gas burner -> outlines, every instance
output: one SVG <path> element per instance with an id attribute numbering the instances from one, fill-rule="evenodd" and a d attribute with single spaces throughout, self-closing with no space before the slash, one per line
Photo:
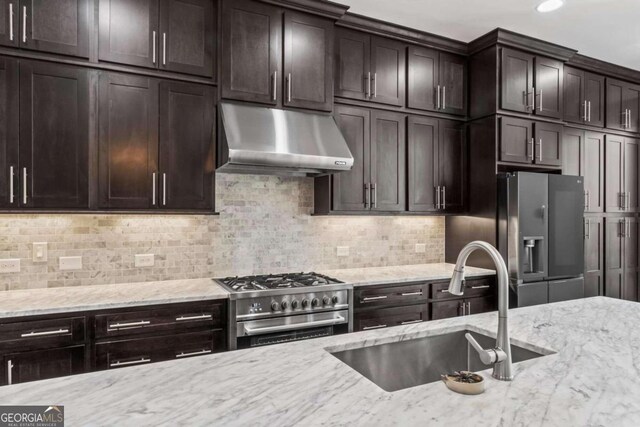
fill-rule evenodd
<path id="1" fill-rule="evenodd" d="M 276 275 L 261 275 L 238 277 L 229 277 L 217 280 L 235 292 L 257 291 L 279 289 L 304 288 L 332 284 L 342 283 L 335 279 L 316 273 L 311 272 L 309 273 L 292 273 Z"/>

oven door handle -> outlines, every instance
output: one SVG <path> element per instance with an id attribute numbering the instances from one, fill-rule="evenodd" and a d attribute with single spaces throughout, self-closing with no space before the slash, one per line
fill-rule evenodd
<path id="1" fill-rule="evenodd" d="M 285 331 L 309 328 L 309 327 L 333 325 L 335 324 L 346 323 L 346 318 L 339 316 L 334 318 L 330 319 L 307 322 L 295 324 L 291 324 L 272 326 L 256 328 L 244 327 L 245 335 L 249 336 L 281 331 Z"/>

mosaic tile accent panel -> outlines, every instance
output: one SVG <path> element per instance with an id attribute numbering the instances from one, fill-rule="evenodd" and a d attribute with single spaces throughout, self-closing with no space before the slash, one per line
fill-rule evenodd
<path id="1" fill-rule="evenodd" d="M 190 215 L 107 215 L 86 214 L 52 215 L 29 214 L 0 216 L 0 258 L 21 258 L 21 272 L 0 274 L 0 290 L 89 285 L 262 273 L 443 262 L 445 227 L 443 217 L 365 217 L 337 216 L 333 217 L 311 216 L 313 205 L 313 179 L 304 178 L 219 174 L 216 183 L 218 216 Z M 83 256 L 83 269 L 74 271 L 59 271 L 59 256 Z M 48 242 L 48 262 L 33 263 L 31 246 L 35 242 Z M 155 266 L 142 268 L 134 268 L 134 254 L 154 253 Z M 336 246 L 349 246 L 349 256 L 337 257 Z M 415 243 L 426 243 L 426 253 L 415 253 Z"/>

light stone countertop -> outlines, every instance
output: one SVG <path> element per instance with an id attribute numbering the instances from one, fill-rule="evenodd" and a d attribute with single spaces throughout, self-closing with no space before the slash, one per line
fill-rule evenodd
<path id="1" fill-rule="evenodd" d="M 380 267 L 373 267 L 317 271 L 320 273 L 352 285 L 358 287 L 373 285 L 420 281 L 425 281 L 451 279 L 455 265 L 448 263 L 434 263 L 432 264 L 426 264 Z M 468 278 L 495 275 L 495 270 L 465 266 L 465 277 Z"/>
<path id="2" fill-rule="evenodd" d="M 193 279 L 101 285 L 21 290 L 0 292 L 0 318 L 51 314 L 138 306 L 220 299 L 228 299 L 228 292 L 212 280 L 208 279 Z"/>
<path id="3" fill-rule="evenodd" d="M 390 393 L 384 391 L 330 354 L 326 349 L 339 350 L 410 339 L 467 329 L 495 335 L 498 320 L 495 312 L 250 349 L 16 385 L 0 387 L 1 404 L 61 404 L 65 406 L 67 426 L 145 426 L 149 425 L 230 426 L 313 426 L 317 425 L 380 426 L 637 426 L 640 412 L 640 304 L 602 297 L 586 299 L 510 310 L 510 330 L 513 343 L 524 347 L 557 353 L 515 364 L 513 382 L 501 382 L 490 377 L 490 371 L 482 372 L 487 381 L 486 393 L 476 396 L 459 395 L 450 391 L 440 381 Z"/>

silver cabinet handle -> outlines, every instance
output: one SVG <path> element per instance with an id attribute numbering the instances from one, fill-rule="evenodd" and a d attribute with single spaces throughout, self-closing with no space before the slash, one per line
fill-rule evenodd
<path id="1" fill-rule="evenodd" d="M 471 286 L 470 289 L 484 289 L 492 287 L 489 285 L 478 285 L 476 286 Z"/>
<path id="2" fill-rule="evenodd" d="M 142 358 L 135 360 L 120 362 L 122 361 L 117 361 L 110 363 L 109 367 L 127 366 L 130 365 L 148 363 L 152 360 L 150 358 L 142 357 Z"/>
<path id="3" fill-rule="evenodd" d="M 23 204 L 26 205 L 28 200 L 27 193 L 27 184 L 28 186 L 27 179 L 27 169 L 25 166 L 23 169 L 23 183 L 22 192 Z"/>
<path id="4" fill-rule="evenodd" d="M 437 291 L 439 292 L 437 293 L 449 293 L 449 290 L 447 289 L 442 289 Z"/>
<path id="5" fill-rule="evenodd" d="M 14 18 L 13 13 L 13 3 L 9 3 L 9 37 L 10 41 L 14 41 L 14 27 L 13 23 Z"/>
<path id="6" fill-rule="evenodd" d="M 10 175 L 9 180 L 9 203 L 12 204 L 14 203 L 14 167 L 10 165 L 9 170 Z"/>
<path id="7" fill-rule="evenodd" d="M 290 72 L 287 77 L 287 102 L 290 103 L 291 103 L 292 97 L 292 75 Z"/>
<path id="8" fill-rule="evenodd" d="M 437 95 L 436 109 L 440 109 L 440 88 L 441 88 L 439 84 L 437 87 Z"/>
<path id="9" fill-rule="evenodd" d="M 376 98 L 377 98 L 377 73 L 374 73 L 373 80 L 373 97 Z"/>
<path id="10" fill-rule="evenodd" d="M 462 316 L 465 316 L 466 314 L 466 306 L 464 302 L 460 302 L 458 307 L 459 307 L 458 311 L 460 311 L 460 307 L 462 310 Z"/>
<path id="11" fill-rule="evenodd" d="M 401 296 L 415 296 L 419 295 L 419 296 L 423 295 L 422 291 L 415 291 L 417 292 L 412 292 L 402 293 Z"/>
<path id="12" fill-rule="evenodd" d="M 467 302 L 467 315 L 471 315 L 471 302 Z"/>
<path id="13" fill-rule="evenodd" d="M 585 121 L 588 121 L 587 108 L 587 101 L 585 100 L 583 104 L 583 118 L 581 118 Z"/>
<path id="14" fill-rule="evenodd" d="M 60 329 L 48 331 L 35 332 L 35 331 L 30 332 L 21 334 L 21 338 L 30 338 L 35 337 L 46 336 L 59 335 L 69 333 L 70 330 L 67 328 L 60 328 Z"/>
<path id="15" fill-rule="evenodd" d="M 155 206 L 156 204 L 156 172 L 152 173 L 152 205 Z"/>
<path id="16" fill-rule="evenodd" d="M 14 366 L 11 359 L 7 360 L 7 384 L 10 385 L 13 383 L 12 372 Z"/>
<path id="17" fill-rule="evenodd" d="M 176 317 L 176 321 L 180 322 L 181 321 L 203 320 L 207 320 L 212 319 L 212 315 L 208 314 L 201 314 L 203 315 L 186 316 L 182 316 Z"/>
<path id="18" fill-rule="evenodd" d="M 373 208 L 377 208 L 377 183 L 373 183 L 371 184 L 372 196 L 372 201 Z"/>
<path id="19" fill-rule="evenodd" d="M 187 352 L 189 353 L 182 352 L 178 354 L 176 354 L 175 358 L 180 358 L 193 356 L 207 354 L 212 353 L 212 350 L 203 349 L 203 350 L 192 352 Z"/>
<path id="20" fill-rule="evenodd" d="M 371 88 L 371 72 L 368 72 L 367 77 L 367 82 L 366 97 L 371 98 L 371 93 L 372 95 Z"/>
<path id="21" fill-rule="evenodd" d="M 389 297 L 386 295 L 379 295 L 381 296 L 367 297 L 364 298 L 360 301 L 362 302 L 366 302 L 380 300 L 386 299 Z"/>
<path id="22" fill-rule="evenodd" d="M 152 31 L 152 63 L 155 64 L 156 64 L 156 35 L 157 37 L 156 31 Z"/>
<path id="23" fill-rule="evenodd" d="M 590 122 L 591 122 L 591 103 L 592 102 L 588 101 L 588 106 L 587 121 Z"/>
<path id="24" fill-rule="evenodd" d="M 166 173 L 163 173 L 163 181 L 162 196 L 162 200 L 163 206 L 166 206 L 166 192 L 167 184 Z"/>
<path id="25" fill-rule="evenodd" d="M 625 197 L 625 193 L 620 192 L 619 195 L 619 207 L 620 209 L 624 209 L 625 203 L 624 199 Z"/>
<path id="26" fill-rule="evenodd" d="M 23 43 L 26 43 L 27 41 L 27 7 L 23 5 Z"/>
<path id="27" fill-rule="evenodd" d="M 162 55 L 162 59 L 163 65 L 166 65 L 166 32 L 163 32 L 163 42 Z"/>
<path id="28" fill-rule="evenodd" d="M 538 144 L 538 161 L 541 162 L 542 160 L 542 142 L 543 144 L 542 138 L 540 138 Z"/>
<path id="29" fill-rule="evenodd" d="M 366 330 L 378 329 L 387 327 L 387 325 L 385 324 L 380 324 L 380 325 L 364 327 L 362 329 L 363 331 Z"/>
<path id="30" fill-rule="evenodd" d="M 414 324 L 423 322 L 423 320 L 421 319 L 415 319 L 417 320 L 405 321 L 401 322 L 401 326 L 402 325 Z"/>
<path id="31" fill-rule="evenodd" d="M 364 199 L 365 209 L 369 209 L 370 207 L 370 190 L 369 183 L 365 183 L 364 186 L 364 192 L 365 190 Z"/>
<path id="32" fill-rule="evenodd" d="M 446 210 L 446 186 L 442 186 L 442 209 L 445 210 Z"/>
<path id="33" fill-rule="evenodd" d="M 620 219 L 619 222 L 619 228 L 618 233 L 619 237 L 625 237 L 624 228 L 624 219 Z"/>
<path id="34" fill-rule="evenodd" d="M 632 124 L 631 126 L 632 119 L 631 117 L 632 111 L 630 108 L 628 111 L 628 126 L 626 127 L 631 128 Z"/>
<path id="35" fill-rule="evenodd" d="M 442 89 L 442 108 L 443 110 L 446 109 L 446 86 L 443 86 Z"/>
<path id="36" fill-rule="evenodd" d="M 277 70 L 273 72 L 272 87 L 273 85 L 272 90 L 273 88 L 272 99 L 273 101 L 277 101 Z"/>
<path id="37" fill-rule="evenodd" d="M 590 220 L 591 219 L 587 218 L 584 223 L 584 238 L 585 240 L 590 239 Z"/>
<path id="38" fill-rule="evenodd" d="M 109 329 L 132 328 L 136 328 L 145 326 L 150 324 L 150 321 L 142 320 L 140 321 L 131 322 L 123 323 L 114 323 L 109 325 L 108 328 Z"/>
<path id="39" fill-rule="evenodd" d="M 534 156 L 534 138 L 532 137 L 529 142 L 529 146 L 530 150 L 529 151 L 528 156 L 533 162 Z"/>
<path id="40" fill-rule="evenodd" d="M 440 209 L 440 186 L 436 186 L 438 187 L 435 187 L 436 195 L 436 204 L 435 209 L 438 210 Z"/>

